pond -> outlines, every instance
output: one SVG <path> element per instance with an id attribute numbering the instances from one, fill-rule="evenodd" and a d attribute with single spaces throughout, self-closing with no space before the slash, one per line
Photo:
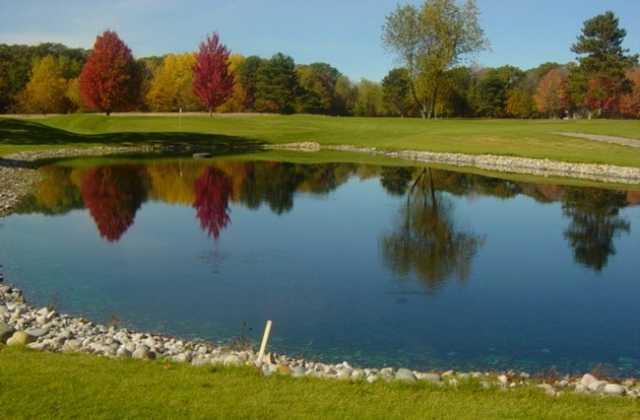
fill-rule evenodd
<path id="1" fill-rule="evenodd" d="M 64 162 L 41 167 L 42 181 L 14 215 L 0 221 L 0 259 L 9 280 L 24 290 L 30 303 L 55 305 L 60 311 L 143 330 L 217 341 L 258 340 L 266 319 L 274 320 L 272 350 L 327 361 L 343 361 L 362 366 L 406 366 L 418 369 L 519 369 L 534 371 L 584 372 L 601 365 L 616 376 L 640 374 L 640 235 L 635 227 L 640 224 L 640 192 L 512 181 L 427 167 L 384 167 L 356 164 L 299 164 L 239 156 L 205 160 L 183 158 Z"/>

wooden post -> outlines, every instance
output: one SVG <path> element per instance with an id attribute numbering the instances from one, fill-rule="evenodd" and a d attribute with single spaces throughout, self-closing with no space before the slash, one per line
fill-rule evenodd
<path id="1" fill-rule="evenodd" d="M 258 358 L 258 359 L 261 363 L 264 357 L 268 342 L 271 331 L 272 325 L 272 321 L 268 320 L 266 323 L 265 329 L 260 348 Z"/>

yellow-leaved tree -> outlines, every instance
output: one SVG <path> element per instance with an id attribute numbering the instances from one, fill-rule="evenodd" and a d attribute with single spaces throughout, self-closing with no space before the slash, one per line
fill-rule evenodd
<path id="1" fill-rule="evenodd" d="M 19 100 L 20 107 L 23 112 L 48 114 L 46 113 L 59 113 L 66 112 L 69 106 L 66 94 L 68 82 L 64 77 L 63 68 L 58 59 L 49 55 L 35 62 L 32 68 L 31 77 L 24 90 L 20 95 Z"/>
<path id="2" fill-rule="evenodd" d="M 195 63 L 195 56 L 191 53 L 184 54 L 170 54 L 165 57 L 162 64 L 155 73 L 146 97 L 147 104 L 151 110 L 164 112 L 181 110 L 186 111 L 194 111 L 202 109 L 192 90 L 192 70 Z"/>
<path id="3" fill-rule="evenodd" d="M 245 111 L 245 106 L 247 95 L 245 90 L 241 83 L 237 74 L 237 69 L 246 61 L 245 57 L 239 54 L 231 54 L 228 59 L 229 65 L 229 70 L 234 77 L 234 81 L 235 81 L 232 95 L 224 104 L 217 108 L 218 112 L 228 113 Z"/>

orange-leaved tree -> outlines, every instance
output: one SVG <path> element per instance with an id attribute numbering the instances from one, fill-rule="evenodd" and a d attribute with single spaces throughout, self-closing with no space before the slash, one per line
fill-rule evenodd
<path id="1" fill-rule="evenodd" d="M 562 116 L 563 112 L 569 109 L 571 103 L 569 91 L 568 76 L 568 71 L 563 68 L 557 68 L 549 71 L 539 82 L 534 99 L 537 108 L 540 113 L 550 116 Z"/>

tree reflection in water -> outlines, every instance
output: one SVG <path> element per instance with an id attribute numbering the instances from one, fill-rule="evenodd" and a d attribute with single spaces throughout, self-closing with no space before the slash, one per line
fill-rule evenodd
<path id="1" fill-rule="evenodd" d="M 630 232 L 630 223 L 619 216 L 619 212 L 627 203 L 627 195 L 623 192 L 603 190 L 591 188 L 569 188 L 563 203 L 563 211 L 566 216 L 571 218 L 571 222 L 564 235 L 573 249 L 575 260 L 587 267 L 600 272 L 607 266 L 609 257 L 615 255 L 616 251 L 613 239 L 621 234 Z"/>
<path id="2" fill-rule="evenodd" d="M 230 223 L 229 208 L 229 199 L 232 193 L 232 184 L 230 179 L 226 176 L 224 172 L 212 167 L 208 167 L 194 183 L 195 199 L 193 206 L 197 211 L 197 217 L 199 220 L 202 228 L 207 234 L 215 239 L 219 238 L 221 231 Z"/>
<path id="3" fill-rule="evenodd" d="M 453 219 L 453 202 L 434 189 L 432 169 L 425 169 L 408 192 L 406 201 L 400 209 L 400 215 L 394 232 L 381 239 L 381 250 L 386 265 L 394 272 L 402 276 L 414 272 L 424 281 L 429 292 L 436 292 L 453 274 L 461 281 L 465 281 L 468 277 L 473 258 L 484 243 L 484 238 L 470 232 L 466 232 L 457 227 Z"/>
<path id="4" fill-rule="evenodd" d="M 118 165 L 116 166 L 96 167 L 85 173 L 81 182 L 81 194 L 84 204 L 88 208 L 101 236 L 110 242 L 117 242 L 134 222 L 136 213 L 145 199 L 146 191 L 143 181 L 143 168 L 136 166 Z"/>

